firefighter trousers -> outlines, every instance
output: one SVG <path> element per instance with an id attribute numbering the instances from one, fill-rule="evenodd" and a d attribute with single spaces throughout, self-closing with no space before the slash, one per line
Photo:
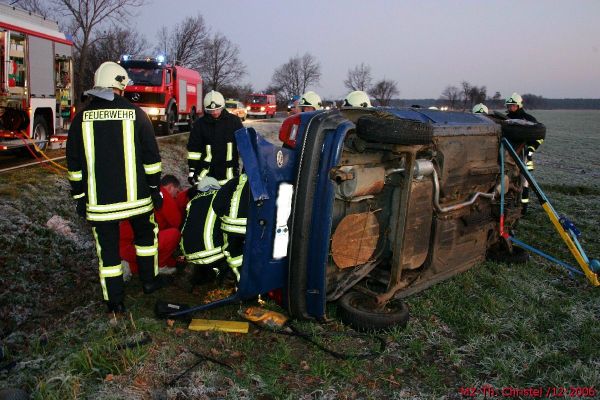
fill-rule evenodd
<path id="1" fill-rule="evenodd" d="M 119 251 L 119 221 L 92 222 L 92 229 L 95 240 L 99 263 L 99 274 L 104 300 L 116 304 L 124 301 L 124 290 L 123 273 Z M 139 266 L 141 282 L 151 282 L 158 273 L 158 226 L 154 219 L 154 211 L 128 218 L 133 228 L 137 262 Z"/>

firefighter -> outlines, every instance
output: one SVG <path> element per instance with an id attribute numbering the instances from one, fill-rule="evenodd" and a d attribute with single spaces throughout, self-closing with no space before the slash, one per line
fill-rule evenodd
<path id="1" fill-rule="evenodd" d="M 194 264 L 192 276 L 192 284 L 199 284 L 208 281 L 207 277 L 217 275 L 213 270 L 219 267 L 219 263 L 224 257 L 222 250 L 223 241 L 220 231 L 220 220 L 211 208 L 212 203 L 217 192 L 221 187 L 216 179 L 211 177 L 204 177 L 196 184 L 197 190 L 187 205 L 186 214 L 181 236 L 180 247 L 187 262 Z"/>
<path id="2" fill-rule="evenodd" d="M 240 119 L 235 115 L 231 114 L 224 109 L 225 101 L 221 93 L 213 90 L 206 94 L 203 101 L 205 114 L 194 123 L 190 135 L 187 147 L 188 153 L 188 163 L 189 171 L 188 180 L 193 187 L 201 179 L 208 176 L 215 178 L 222 185 L 239 174 L 238 152 L 235 139 L 234 132 L 243 127 Z"/>
<path id="3" fill-rule="evenodd" d="M 99 262 L 99 274 L 103 297 L 110 312 L 125 313 L 123 271 L 119 254 L 119 220 L 130 220 L 135 236 L 135 247 L 144 294 L 149 294 L 165 286 L 168 282 L 157 276 L 158 269 L 157 238 L 158 227 L 154 219 L 154 209 L 160 209 L 162 201 L 159 185 L 161 173 L 161 160 L 151 123 L 146 114 L 122 96 L 124 89 L 130 82 L 127 72 L 119 65 L 113 62 L 104 62 L 96 71 L 94 77 L 94 88 L 86 92 L 91 101 L 75 117 L 69 130 L 66 151 L 69 180 L 71 184 L 71 193 L 76 202 L 77 212 L 91 223 Z"/>
<path id="4" fill-rule="evenodd" d="M 342 108 L 356 108 L 354 107 L 371 108 L 372 106 L 370 100 L 366 92 L 362 91 L 354 91 L 349 93 L 343 101 Z"/>
<path id="5" fill-rule="evenodd" d="M 507 109 L 507 118 L 512 119 L 519 119 L 528 121 L 534 123 L 538 123 L 535 117 L 525 112 L 523 105 L 523 99 L 519 94 L 515 92 L 504 102 Z M 539 146 L 543 143 L 544 139 L 540 139 L 527 143 L 526 156 L 526 165 L 528 170 L 531 171 L 535 170 L 533 159 L 533 155 Z M 526 179 L 523 184 L 523 188 L 521 196 L 522 210 L 522 214 L 526 215 L 530 199 L 529 196 L 529 184 Z"/>
<path id="6" fill-rule="evenodd" d="M 320 96 L 316 93 L 312 91 L 308 91 L 301 96 L 298 106 L 300 108 L 300 112 L 305 112 L 309 111 L 322 110 L 322 102 Z"/>
<path id="7" fill-rule="evenodd" d="M 228 182 L 218 191 L 212 204 L 212 208 L 215 214 L 220 218 L 221 222 L 220 228 L 223 236 L 223 243 L 222 250 L 224 257 L 231 272 L 235 275 L 236 281 L 240 280 L 239 268 L 243 265 L 243 254 L 246 230 L 249 198 L 249 189 L 247 174 L 242 174 Z"/>
<path id="8" fill-rule="evenodd" d="M 472 110 L 472 113 L 477 113 L 488 114 L 489 112 L 487 105 L 486 107 L 483 103 L 479 103 L 475 105 Z"/>

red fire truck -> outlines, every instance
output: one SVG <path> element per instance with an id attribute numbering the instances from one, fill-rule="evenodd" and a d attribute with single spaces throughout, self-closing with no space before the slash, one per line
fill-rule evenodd
<path id="1" fill-rule="evenodd" d="M 197 71 L 179 66 L 166 65 L 163 55 L 155 58 L 134 59 L 124 54 L 119 62 L 128 72 L 129 78 L 133 81 L 133 85 L 126 87 L 125 95 L 129 100 L 138 105 L 147 113 L 154 125 L 156 131 L 166 135 L 172 134 L 176 126 L 184 129 L 190 127 L 197 115 L 202 113 L 202 80 L 200 75 Z"/>
<path id="2" fill-rule="evenodd" d="M 66 135 L 74 111 L 72 80 L 73 73 L 72 52 L 73 42 L 58 30 L 58 24 L 42 17 L 7 5 L 0 4 L 0 153 L 30 147 L 32 141 L 41 149 L 45 149 L 49 143 L 64 144 Z"/>

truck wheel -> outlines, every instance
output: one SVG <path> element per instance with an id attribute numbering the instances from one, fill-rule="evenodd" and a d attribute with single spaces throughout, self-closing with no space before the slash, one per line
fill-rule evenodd
<path id="1" fill-rule="evenodd" d="M 163 129 L 162 133 L 167 136 L 173 134 L 175 127 L 175 122 L 176 116 L 174 111 L 172 107 L 171 107 L 167 113 L 167 117 L 165 122 L 163 125 Z"/>
<path id="2" fill-rule="evenodd" d="M 523 125 L 515 123 L 510 123 L 511 120 L 506 120 L 501 122 L 502 136 L 512 142 L 516 142 L 520 143 L 525 142 L 527 143 L 545 139 L 546 132 L 546 128 L 544 124 L 540 123 L 533 125 Z"/>
<path id="3" fill-rule="evenodd" d="M 431 143 L 433 135 L 433 129 L 430 125 L 417 121 L 404 120 L 396 118 L 384 118 L 371 115 L 367 115 L 359 118 L 357 122 L 356 129 L 357 135 L 362 139 L 373 142 L 405 145 L 422 144 L 427 144 Z"/>
<path id="4" fill-rule="evenodd" d="M 42 116 L 38 115 L 39 116 L 35 116 L 33 126 L 31 139 L 35 141 L 37 145 L 41 150 L 45 150 L 47 146 L 49 137 L 49 129 L 48 125 L 46 121 Z M 26 148 L 22 148 L 22 154 L 28 156 L 33 156 Z M 34 146 L 28 146 L 31 151 L 36 155 L 39 155 L 39 153 Z"/>
<path id="5" fill-rule="evenodd" d="M 382 330 L 397 326 L 405 327 L 409 317 L 409 313 L 408 306 L 403 302 L 399 300 L 392 300 L 382 307 L 378 307 L 374 298 L 358 291 L 350 291 L 341 297 L 338 301 L 338 312 L 342 321 L 355 329 L 363 331 L 374 330 Z"/>

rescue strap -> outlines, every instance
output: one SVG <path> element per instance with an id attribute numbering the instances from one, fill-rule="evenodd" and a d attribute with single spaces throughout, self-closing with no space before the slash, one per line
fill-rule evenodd
<path id="1" fill-rule="evenodd" d="M 505 188 L 504 181 L 505 174 L 504 163 L 504 149 L 506 149 L 517 165 L 525 178 L 536 195 L 542 207 L 548 216 L 554 227 L 565 243 L 583 271 L 583 273 L 594 286 L 600 286 L 600 282 L 596 272 L 600 272 L 597 267 L 599 263 L 597 260 L 589 260 L 577 238 L 582 235 L 575 225 L 563 216 L 559 217 L 549 200 L 514 149 L 510 143 L 506 138 L 502 138 L 500 145 L 501 175 L 500 233 L 501 236 L 514 243 L 518 246 L 542 256 L 564 267 L 572 272 L 576 271 L 582 273 L 569 265 L 550 256 L 539 250 L 516 239 L 505 230 L 504 223 L 505 216 L 504 211 Z"/>
<path id="2" fill-rule="evenodd" d="M 57 174 L 62 174 L 61 170 L 63 171 L 67 171 L 67 168 L 55 162 L 48 157 L 42 149 L 38 147 L 36 143 L 30 138 L 24 134 L 19 132 L 20 138 L 25 144 L 27 150 L 36 160 L 40 161 L 41 166 L 48 169 Z M 29 143 L 35 148 L 37 152 L 43 156 L 47 161 L 58 169 L 58 170 L 49 166 L 47 166 L 41 162 L 41 158 L 36 154 L 31 149 L 27 144 Z"/>

